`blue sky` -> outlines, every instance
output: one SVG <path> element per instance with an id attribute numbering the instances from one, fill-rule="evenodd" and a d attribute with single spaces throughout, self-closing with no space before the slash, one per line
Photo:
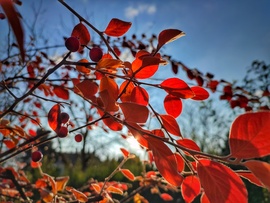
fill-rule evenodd
<path id="1" fill-rule="evenodd" d="M 80 13 L 98 28 L 102 30 L 105 28 L 110 19 L 115 17 L 134 23 L 128 34 L 138 33 L 145 33 L 149 36 L 152 34 L 158 34 L 161 30 L 169 28 L 174 28 L 182 30 L 186 33 L 186 36 L 168 45 L 163 49 L 166 53 L 173 56 L 173 58 L 181 61 L 191 68 L 195 67 L 205 72 L 208 71 L 215 74 L 217 78 L 221 78 L 229 80 L 238 79 L 243 77 L 247 67 L 256 59 L 265 61 L 270 64 L 270 1 L 266 0 L 255 1 L 249 0 L 241 0 L 215 1 L 211 0 L 199 1 L 187 1 L 179 0 L 157 1 L 150 0 L 146 1 L 138 0 L 133 0 L 123 1 L 117 0 L 113 1 L 105 0 L 101 1 L 79 0 L 75 1 L 69 0 L 65 1 Z M 57 41 L 68 34 L 77 21 L 72 17 L 71 13 L 56 0 L 43 1 L 39 24 L 46 28 L 43 32 L 53 36 Z M 33 20 L 32 5 L 34 1 L 23 1 L 23 6 L 19 8 L 22 14 Z"/>

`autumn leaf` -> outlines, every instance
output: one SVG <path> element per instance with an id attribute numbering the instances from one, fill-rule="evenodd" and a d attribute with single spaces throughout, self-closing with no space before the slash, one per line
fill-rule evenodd
<path id="1" fill-rule="evenodd" d="M 238 170 L 240 171 L 236 171 L 239 176 L 241 176 L 241 177 L 246 179 L 250 182 L 260 187 L 264 187 L 264 186 L 260 181 L 252 172 L 248 171 Z"/>
<path id="2" fill-rule="evenodd" d="M 97 83 L 87 79 L 85 79 L 85 80 L 75 85 L 75 91 L 77 90 L 86 98 L 91 100 L 93 97 L 98 91 L 98 87 Z"/>
<path id="3" fill-rule="evenodd" d="M 117 68 L 123 68 L 124 66 L 123 67 L 123 62 L 121 60 L 110 58 L 103 58 L 97 63 L 96 68 L 98 69 L 107 71 L 111 69 L 111 70 L 115 70 Z"/>
<path id="4" fill-rule="evenodd" d="M 8 149 L 11 149 L 16 147 L 16 145 L 14 141 L 12 140 L 8 140 L 6 139 L 2 141 L 6 146 Z"/>
<path id="5" fill-rule="evenodd" d="M 239 176 L 233 171 L 228 167 L 220 163 L 206 159 L 200 159 L 197 165 L 198 176 L 200 180 L 202 188 L 204 189 L 205 193 L 210 201 L 214 203 L 219 202 L 234 203 L 236 202 L 247 203 L 247 191 L 245 186 L 243 182 Z"/>
<path id="6" fill-rule="evenodd" d="M 47 180 L 50 184 L 51 185 L 53 194 L 56 194 L 57 192 L 57 186 L 55 181 L 53 177 L 45 173 L 41 174 L 43 175 L 43 178 Z"/>
<path id="7" fill-rule="evenodd" d="M 129 151 L 125 150 L 127 149 L 121 148 L 120 149 L 122 153 L 125 158 L 129 157 L 129 153 L 130 155 Z"/>
<path id="8" fill-rule="evenodd" d="M 181 114 L 182 110 L 182 103 L 181 99 L 173 95 L 168 94 L 164 99 L 164 107 L 167 113 L 168 114 L 174 117 L 175 118 L 176 118 Z"/>
<path id="9" fill-rule="evenodd" d="M 160 84 L 161 88 L 165 90 L 168 94 L 184 99 L 186 99 L 194 97 L 194 93 L 191 89 L 186 83 L 186 82 L 178 78 L 169 78 L 165 80 Z"/>
<path id="10" fill-rule="evenodd" d="M 125 121 L 128 122 L 141 123 L 145 123 L 147 120 L 149 115 L 149 111 L 147 107 L 146 106 L 135 103 L 127 102 L 123 102 L 125 103 L 119 103 L 119 105 L 125 117 Z"/>
<path id="11" fill-rule="evenodd" d="M 180 128 L 174 117 L 173 117 L 170 115 L 160 115 L 160 117 L 162 121 L 163 127 L 170 133 L 174 135 L 182 137 L 180 130 Z"/>
<path id="12" fill-rule="evenodd" d="M 61 177 L 57 177 L 55 178 L 56 186 L 56 191 L 60 191 L 64 190 L 67 183 L 69 179 L 69 176 L 65 176 Z"/>
<path id="13" fill-rule="evenodd" d="M 174 153 L 177 163 L 177 171 L 180 173 L 184 170 L 185 164 L 183 157 L 178 153 Z"/>
<path id="14" fill-rule="evenodd" d="M 116 18 L 115 18 L 111 19 L 111 20 L 107 26 L 107 27 L 104 32 L 106 35 L 114 37 L 119 37 L 123 35 L 128 31 L 131 26 L 131 22 L 126 22 Z"/>
<path id="15" fill-rule="evenodd" d="M 53 106 L 50 110 L 48 114 L 48 123 L 51 128 L 56 132 L 57 132 L 60 127 L 61 123 L 59 119 L 59 116 L 61 112 L 60 107 L 60 106 L 61 105 L 57 104 Z"/>
<path id="16" fill-rule="evenodd" d="M 255 160 L 251 160 L 244 162 L 244 165 L 253 173 L 268 190 L 269 192 L 270 190 L 270 164 L 266 162 Z"/>
<path id="17" fill-rule="evenodd" d="M 120 89 L 119 91 L 121 95 L 120 98 L 122 102 L 130 102 L 132 97 L 131 96 L 132 92 L 134 88 L 135 87 L 133 83 L 126 80 L 120 85 Z"/>
<path id="18" fill-rule="evenodd" d="M 143 88 L 139 86 L 137 86 L 133 88 L 131 94 L 130 99 L 131 97 L 131 102 L 146 106 L 148 105 L 149 100 L 149 96 L 146 90 Z"/>
<path id="19" fill-rule="evenodd" d="M 91 186 L 95 191 L 96 193 L 100 193 L 101 190 L 100 185 L 96 184 L 97 183 L 92 183 Z"/>
<path id="20" fill-rule="evenodd" d="M 147 135 L 145 134 L 150 133 L 152 132 L 145 130 L 138 125 L 139 124 L 133 123 L 129 123 L 127 122 L 128 125 L 127 126 L 129 130 L 134 137 L 138 142 L 139 144 L 147 149 L 149 148 L 149 146 L 148 142 L 146 138 Z"/>
<path id="21" fill-rule="evenodd" d="M 69 98 L 69 94 L 68 90 L 61 86 L 54 86 L 53 90 L 57 97 L 62 98 L 60 99 L 68 100 Z"/>
<path id="22" fill-rule="evenodd" d="M 176 140 L 176 143 L 181 146 L 186 148 L 189 149 L 196 151 L 200 151 L 200 147 L 192 140 L 187 138 L 183 138 L 183 139 Z"/>
<path id="23" fill-rule="evenodd" d="M 164 200 L 165 201 L 173 201 L 173 197 L 167 193 L 161 193 L 160 196 L 160 198 Z"/>
<path id="24" fill-rule="evenodd" d="M 110 117 L 102 119 L 105 125 L 110 128 L 110 129 L 114 131 L 118 131 L 122 130 L 123 126 L 123 125 L 112 118 Z M 98 111 L 101 117 L 105 114 L 103 112 L 99 110 L 100 111 Z"/>
<path id="25" fill-rule="evenodd" d="M 136 180 L 135 179 L 135 177 L 132 172 L 128 169 L 120 169 L 120 172 L 127 178 L 132 181 Z"/>
<path id="26" fill-rule="evenodd" d="M 78 200 L 80 202 L 87 202 L 88 200 L 87 196 L 83 193 L 71 187 L 67 187 L 66 185 L 65 189 L 73 194 L 77 201 Z"/>
<path id="27" fill-rule="evenodd" d="M 84 74 L 89 75 L 91 71 L 90 69 L 85 67 L 86 66 L 80 65 L 76 65 L 76 67 L 77 71 L 78 71 Z M 90 62 L 86 59 L 81 59 L 77 62 L 82 63 L 88 63 Z"/>
<path id="28" fill-rule="evenodd" d="M 100 92 L 99 93 L 101 99 L 103 104 L 104 108 L 105 111 L 114 112 L 118 111 L 119 110 L 119 106 L 117 105 L 116 101 L 112 96 L 109 91 L 105 89 L 106 90 L 104 90 Z"/>
<path id="29" fill-rule="evenodd" d="M 111 78 L 107 76 L 105 76 L 101 79 L 99 89 L 100 93 L 101 92 L 105 90 L 107 90 L 111 98 L 115 100 L 118 98 L 119 90 L 118 86 L 114 79 Z"/>
<path id="30" fill-rule="evenodd" d="M 111 185 L 107 188 L 106 187 L 106 191 L 110 193 L 115 193 L 116 194 L 123 195 L 123 191 L 119 188 L 115 187 Z"/>
<path id="31" fill-rule="evenodd" d="M 199 86 L 193 86 L 195 87 L 191 87 L 191 89 L 195 95 L 195 96 L 190 99 L 195 100 L 200 100 L 198 101 L 202 100 L 206 100 L 209 96 L 209 93 L 203 88 Z"/>
<path id="32" fill-rule="evenodd" d="M 185 34 L 183 31 L 175 29 L 167 29 L 160 32 L 160 33 L 158 37 L 158 41 L 157 50 L 159 50 L 162 46 L 179 38 L 186 35 Z"/>
<path id="33" fill-rule="evenodd" d="M 135 78 L 140 79 L 145 79 L 149 78 L 155 74 L 158 69 L 160 61 L 160 59 L 156 57 L 152 56 L 145 56 L 141 58 L 136 58 L 132 63 L 132 71 L 135 76 Z"/>
<path id="34" fill-rule="evenodd" d="M 190 176 L 185 177 L 181 186 L 182 196 L 186 203 L 190 203 L 199 195 L 201 188 L 199 178 L 198 180 L 197 176 L 192 175 Z"/>
<path id="35" fill-rule="evenodd" d="M 88 30 L 84 24 L 80 22 L 80 23 L 75 26 L 72 31 L 71 36 L 76 37 L 77 37 L 81 45 L 87 45 L 90 42 L 91 38 L 90 34 Z M 81 52 L 82 51 L 84 47 L 82 46 L 81 46 L 78 51 L 79 52 Z"/>
<path id="36" fill-rule="evenodd" d="M 149 144 L 149 148 L 151 149 L 153 153 L 154 161 L 158 170 L 165 180 L 167 181 L 171 184 L 175 186 L 180 186 L 183 180 L 183 178 L 179 172 L 178 174 L 177 166 L 177 162 L 174 154 L 167 145 L 163 142 L 155 138 L 149 137 L 147 139 Z"/>
<path id="37" fill-rule="evenodd" d="M 22 61 L 23 62 L 25 61 L 25 57 L 24 42 L 24 34 L 23 30 L 19 17 L 18 13 L 15 8 L 12 0 L 1 0 L 0 3 L 5 14 L 12 29 L 18 44 Z"/>
<path id="38" fill-rule="evenodd" d="M 232 157 L 243 159 L 261 157 L 265 156 L 270 154 L 269 130 L 270 122 L 270 112 L 264 111 L 260 111 L 262 112 L 258 112 L 246 113 L 241 115 L 236 118 L 232 125 L 229 137 L 229 144 Z"/>

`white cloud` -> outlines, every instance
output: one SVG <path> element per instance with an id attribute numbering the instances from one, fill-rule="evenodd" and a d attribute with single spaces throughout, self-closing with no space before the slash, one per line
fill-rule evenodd
<path id="1" fill-rule="evenodd" d="M 156 6 L 152 4 L 151 5 L 149 4 L 141 4 L 135 7 L 136 6 L 130 6 L 125 9 L 125 16 L 128 18 L 133 18 L 137 16 L 142 13 L 146 13 L 150 15 L 155 13 L 156 11 Z"/>

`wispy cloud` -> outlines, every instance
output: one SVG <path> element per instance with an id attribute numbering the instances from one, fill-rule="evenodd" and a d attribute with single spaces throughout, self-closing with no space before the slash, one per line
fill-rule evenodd
<path id="1" fill-rule="evenodd" d="M 145 13 L 150 15 L 155 13 L 156 11 L 156 5 L 152 4 L 140 4 L 137 6 L 130 6 L 125 9 L 125 15 L 126 17 L 131 19 L 139 15 L 140 14 Z"/>

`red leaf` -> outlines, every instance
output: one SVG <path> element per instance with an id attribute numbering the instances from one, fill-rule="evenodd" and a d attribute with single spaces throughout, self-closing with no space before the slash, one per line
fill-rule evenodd
<path id="1" fill-rule="evenodd" d="M 264 187 L 264 186 L 256 176 L 252 173 L 248 171 L 237 171 L 237 174 L 246 179 L 252 183 L 258 186 L 263 187 Z"/>
<path id="2" fill-rule="evenodd" d="M 209 81 L 209 83 L 207 85 L 208 89 L 209 87 L 213 93 L 216 92 L 217 86 L 219 83 L 217 80 L 213 80 Z"/>
<path id="3" fill-rule="evenodd" d="M 177 97 L 185 99 L 194 97 L 194 94 L 190 87 L 182 80 L 178 78 L 171 78 L 164 80 L 160 85 L 168 94 L 173 95 Z"/>
<path id="4" fill-rule="evenodd" d="M 197 83 L 199 86 L 203 86 L 204 81 L 202 77 L 200 76 L 196 76 L 196 78 L 195 78 L 197 82 Z"/>
<path id="5" fill-rule="evenodd" d="M 146 133 L 150 133 L 150 131 L 147 131 L 140 127 L 138 124 L 134 123 L 128 123 L 128 126 L 127 126 L 129 130 L 134 137 L 139 143 L 142 146 L 148 149 L 149 147 L 149 145 L 145 135 Z"/>
<path id="6" fill-rule="evenodd" d="M 145 123 L 147 120 L 149 115 L 149 111 L 147 107 L 139 104 L 134 103 L 130 103 L 127 102 L 123 103 L 119 103 L 119 105 L 122 110 L 125 117 L 125 121 L 128 122 L 141 123 Z"/>
<path id="7" fill-rule="evenodd" d="M 270 192 L 270 165 L 269 163 L 256 160 L 249 160 L 251 161 L 247 161 L 243 164 L 260 180 L 260 181 Z"/>
<path id="8" fill-rule="evenodd" d="M 123 191 L 121 189 L 111 185 L 107 188 L 106 187 L 106 191 L 110 193 L 113 193 L 123 195 Z"/>
<path id="9" fill-rule="evenodd" d="M 186 203 L 190 203 L 199 195 L 201 188 L 199 178 L 198 180 L 197 176 L 191 176 L 193 175 L 185 177 L 181 186 L 182 196 Z"/>
<path id="10" fill-rule="evenodd" d="M 201 185 L 205 192 L 210 202 L 222 202 L 231 203 L 240 202 L 242 203 L 247 202 L 247 191 L 244 184 L 239 176 L 233 171 L 228 167 L 220 163 L 206 159 L 201 159 L 197 165 L 197 169 L 199 180 L 200 178 Z"/>
<path id="11" fill-rule="evenodd" d="M 176 139 L 177 144 L 186 148 L 191 149 L 196 151 L 200 151 L 200 147 L 192 140 L 190 139 L 185 138 L 177 140 Z"/>
<path id="12" fill-rule="evenodd" d="M 110 129 L 114 131 L 118 131 L 122 130 L 123 126 L 122 124 L 114 120 L 113 118 L 109 117 L 108 118 L 104 118 L 103 120 L 104 124 L 110 128 Z M 101 117 L 102 116 L 105 114 L 101 111 L 98 111 Z"/>
<path id="13" fill-rule="evenodd" d="M 175 96 L 169 94 L 165 97 L 164 102 L 164 107 L 167 113 L 175 118 L 176 118 L 181 114 L 182 110 L 182 103 L 181 99 Z"/>
<path id="14" fill-rule="evenodd" d="M 11 27 L 13 31 L 18 44 L 22 60 L 23 63 L 25 59 L 24 42 L 24 34 L 23 30 L 19 17 L 18 13 L 15 9 L 12 1 L 10 0 L 1 0 L 0 3 Z"/>
<path id="15" fill-rule="evenodd" d="M 151 131 L 153 134 L 159 137 L 163 137 L 164 138 L 165 137 L 164 132 L 160 129 L 155 129 Z"/>
<path id="16" fill-rule="evenodd" d="M 174 117 L 173 117 L 169 115 L 160 115 L 160 117 L 162 121 L 164 128 L 170 133 L 177 136 L 181 136 L 182 137 L 179 126 Z"/>
<path id="17" fill-rule="evenodd" d="M 54 89 L 53 90 L 57 97 L 62 98 L 60 99 L 68 100 L 69 98 L 69 94 L 68 89 L 67 91 L 64 87 L 60 86 L 54 86 Z"/>
<path id="18" fill-rule="evenodd" d="M 129 155 L 130 154 L 129 151 L 125 150 L 127 149 L 121 148 L 120 149 L 124 157 L 127 158 Z"/>
<path id="19" fill-rule="evenodd" d="M 116 103 L 116 102 L 115 98 L 112 97 L 112 93 L 111 95 L 107 89 L 104 90 L 100 92 L 99 93 L 101 99 L 103 103 L 105 111 L 115 112 L 119 110 L 119 106 Z"/>
<path id="20" fill-rule="evenodd" d="M 100 193 L 101 190 L 100 185 L 93 183 L 92 182 L 91 186 L 95 191 L 96 193 Z"/>
<path id="21" fill-rule="evenodd" d="M 76 69 L 80 72 L 85 74 L 88 75 L 90 74 L 91 70 L 82 65 L 76 65 Z M 82 59 L 77 62 L 81 63 L 88 63 L 90 62 L 86 59 Z"/>
<path id="22" fill-rule="evenodd" d="M 191 98 L 194 100 L 204 100 L 208 98 L 209 97 L 209 93 L 203 88 L 198 86 L 193 86 L 195 87 L 191 87 L 191 90 L 194 92 L 195 96 Z"/>
<path id="23" fill-rule="evenodd" d="M 175 155 L 177 163 L 177 170 L 180 174 L 184 169 L 185 165 L 184 160 L 182 157 L 179 153 L 175 153 Z"/>
<path id="24" fill-rule="evenodd" d="M 126 80 L 121 84 L 119 92 L 122 93 L 121 96 L 120 98 L 122 102 L 129 102 L 131 101 L 131 97 L 132 91 L 134 87 L 134 84 L 133 83 Z M 123 93 L 121 92 L 125 92 Z"/>
<path id="25" fill-rule="evenodd" d="M 143 88 L 139 86 L 135 87 L 134 87 L 131 94 L 130 99 L 131 97 L 131 102 L 132 102 L 142 105 L 147 106 L 149 101 L 149 96 L 146 90 Z"/>
<path id="26" fill-rule="evenodd" d="M 161 141 L 157 139 L 150 137 L 147 138 L 150 148 L 153 153 L 154 161 L 158 170 L 165 180 L 169 182 L 171 184 L 175 186 L 180 186 L 183 180 L 183 178 L 179 172 L 178 174 L 177 165 L 177 164 L 175 156 L 172 152 L 168 146 Z"/>
<path id="27" fill-rule="evenodd" d="M 16 145 L 14 141 L 5 139 L 4 141 L 3 139 L 3 142 L 6 146 L 8 149 L 12 149 L 12 148 L 16 147 Z"/>
<path id="28" fill-rule="evenodd" d="M 61 112 L 60 105 L 57 104 L 53 106 L 50 110 L 48 114 L 48 123 L 51 128 L 56 132 L 57 132 L 61 125 L 60 119 L 59 117 Z"/>
<path id="29" fill-rule="evenodd" d="M 93 97 L 98 91 L 98 87 L 97 83 L 94 82 L 86 79 L 86 80 L 83 81 L 75 85 L 75 89 L 76 87 L 82 95 L 86 98 L 91 100 Z"/>
<path id="30" fill-rule="evenodd" d="M 110 71 L 115 71 L 116 68 L 122 68 L 123 66 L 123 62 L 121 60 L 110 58 L 105 58 L 103 57 L 97 64 L 96 68 L 99 69 L 104 70 L 109 72 Z"/>
<path id="31" fill-rule="evenodd" d="M 229 139 L 229 143 L 231 152 L 231 156 L 237 158 L 249 158 L 262 157 L 270 154 L 269 130 L 270 122 L 270 112 L 264 111 L 257 112 L 247 113 L 243 114 L 236 118 L 232 125 L 230 134 Z"/>
<path id="32" fill-rule="evenodd" d="M 66 187 L 65 189 L 73 194 L 77 201 L 78 200 L 80 202 L 87 202 L 88 200 L 87 196 L 83 193 L 75 189 L 70 187 Z"/>
<path id="33" fill-rule="evenodd" d="M 157 49 L 159 50 L 162 46 L 179 38 L 185 35 L 185 33 L 183 31 L 175 29 L 168 29 L 161 31 L 158 37 L 158 42 Z"/>
<path id="34" fill-rule="evenodd" d="M 167 193 L 163 193 L 159 195 L 161 196 L 160 197 L 165 201 L 173 201 L 173 197 Z"/>
<path id="35" fill-rule="evenodd" d="M 107 35 L 114 37 L 119 37 L 123 35 L 128 31 L 131 26 L 132 23 L 130 22 L 126 22 L 116 18 L 112 18 L 104 32 Z"/>
<path id="36" fill-rule="evenodd" d="M 80 23 L 76 25 L 73 29 L 73 30 L 71 34 L 71 36 L 76 37 L 77 37 L 81 45 L 87 45 L 90 42 L 91 38 L 90 34 L 88 30 L 84 24 L 82 23 Z M 82 46 L 81 46 L 79 50 L 77 51 L 80 52 L 82 51 L 84 47 Z"/>
<path id="37" fill-rule="evenodd" d="M 208 198 L 204 192 L 203 192 L 200 199 L 200 203 L 210 203 L 209 199 Z"/>
<path id="38" fill-rule="evenodd" d="M 115 100 L 118 98 L 119 90 L 118 86 L 114 79 L 107 77 L 109 76 L 105 76 L 101 79 L 100 84 L 99 91 L 102 92 L 103 90 L 107 90 L 111 97 Z"/>
<path id="39" fill-rule="evenodd" d="M 131 171 L 127 169 L 120 169 L 121 173 L 127 178 L 132 181 L 136 180 L 135 179 L 135 177 Z"/>
<path id="40" fill-rule="evenodd" d="M 146 79 L 154 75 L 158 69 L 160 61 L 160 59 L 156 57 L 152 56 L 144 56 L 141 58 L 136 58 L 132 63 L 132 70 L 135 75 L 135 78 L 140 79 Z"/>

